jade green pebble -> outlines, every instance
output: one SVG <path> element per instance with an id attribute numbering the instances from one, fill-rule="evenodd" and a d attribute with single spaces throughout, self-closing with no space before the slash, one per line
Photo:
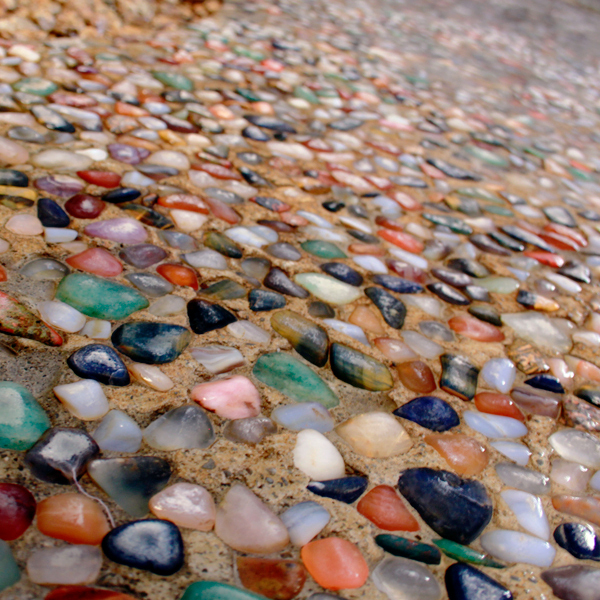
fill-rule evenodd
<path id="1" fill-rule="evenodd" d="M 514 213 L 506 207 L 495 205 L 490 205 L 485 207 L 484 205 L 483 210 L 488 213 L 506 217 L 513 217 Z"/>
<path id="2" fill-rule="evenodd" d="M 347 258 L 347 255 L 336 245 L 330 242 L 318 240 L 308 240 L 301 244 L 302 249 L 311 254 L 320 258 L 326 259 Z"/>
<path id="3" fill-rule="evenodd" d="M 10 546 L 4 541 L 0 539 L 0 592 L 10 587 L 19 581 L 21 576 L 18 566 L 13 556 Z"/>
<path id="4" fill-rule="evenodd" d="M 188 91 L 193 91 L 194 87 L 193 82 L 188 78 L 178 73 L 174 73 L 162 71 L 152 71 L 152 75 L 159 81 L 165 85 L 178 89 Z"/>
<path id="5" fill-rule="evenodd" d="M 147 299 L 134 289 L 118 283 L 99 277 L 82 273 L 73 273 L 61 280 L 56 293 L 56 299 L 66 303 L 70 305 L 89 317 L 114 321 L 123 319 L 135 312 L 148 307 L 149 303 Z"/>
<path id="6" fill-rule="evenodd" d="M 439 215 L 431 213 L 423 213 L 422 216 L 426 219 L 435 224 L 445 226 L 451 229 L 451 231 L 458 234 L 469 235 L 473 233 L 472 227 L 459 218 L 446 215 Z"/>
<path id="7" fill-rule="evenodd" d="M 308 88 L 304 86 L 297 86 L 294 90 L 294 96 L 305 100 L 312 104 L 319 104 L 319 99 L 314 92 L 313 92 Z"/>
<path id="8" fill-rule="evenodd" d="M 57 84 L 49 80 L 36 77 L 28 77 L 20 80 L 13 84 L 13 88 L 17 91 L 41 96 L 47 96 L 55 92 L 58 88 Z"/>
<path id="9" fill-rule="evenodd" d="M 506 566 L 490 558 L 486 555 L 473 549 L 455 542 L 446 539 L 432 540 L 431 542 L 436 546 L 447 556 L 452 559 L 493 568 L 505 568 Z"/>
<path id="10" fill-rule="evenodd" d="M 29 450 L 51 425 L 49 418 L 32 394 L 23 385 L 3 380 L 0 384 L 0 448 L 22 451 Z"/>
<path id="11" fill-rule="evenodd" d="M 191 584 L 186 590 L 180 600 L 267 600 L 264 596 L 258 595 L 251 592 L 234 587 L 223 583 L 210 581 L 202 581 Z"/>
<path id="12" fill-rule="evenodd" d="M 502 167 L 508 167 L 509 165 L 508 161 L 501 156 L 495 153 L 477 146 L 468 145 L 463 149 L 468 153 L 476 158 L 493 166 Z"/>
<path id="13" fill-rule="evenodd" d="M 294 357 L 285 352 L 265 354 L 258 359 L 253 369 L 253 375 L 260 381 L 298 402 L 318 402 L 326 408 L 333 408 L 339 404 L 339 400 L 326 383 L 307 366 Z"/>
<path id="14" fill-rule="evenodd" d="M 259 96 L 251 90 L 250 90 L 246 88 L 238 88 L 234 91 L 246 100 L 250 102 L 256 102 L 260 101 L 260 96 Z"/>
<path id="15" fill-rule="evenodd" d="M 393 555 L 429 564 L 440 564 L 441 560 L 441 552 L 434 546 L 419 542 L 395 535 L 389 534 L 380 534 L 375 537 L 375 543 L 387 552 Z"/>

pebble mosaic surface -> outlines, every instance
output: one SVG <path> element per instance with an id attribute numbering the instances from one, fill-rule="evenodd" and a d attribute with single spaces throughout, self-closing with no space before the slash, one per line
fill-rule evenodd
<path id="1" fill-rule="evenodd" d="M 156 31 L 0 43 L 0 598 L 14 600 L 248 600 L 255 599 L 484 600 L 600 600 L 600 378 L 600 113 L 598 78 L 519 38 L 428 23 L 387 6 L 350 5 L 343 16 L 331 4 L 285 0 L 228 5 L 212 19 L 167 24 Z"/>

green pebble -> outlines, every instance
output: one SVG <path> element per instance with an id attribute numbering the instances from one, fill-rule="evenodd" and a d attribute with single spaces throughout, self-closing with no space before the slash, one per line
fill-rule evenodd
<path id="1" fill-rule="evenodd" d="M 567 170 L 569 172 L 577 179 L 581 181 L 592 182 L 596 180 L 592 174 L 576 168 L 568 167 Z"/>
<path id="2" fill-rule="evenodd" d="M 495 195 L 487 190 L 481 188 L 471 187 L 462 187 L 455 190 L 455 193 L 465 196 L 475 198 L 486 201 L 498 204 L 502 204 L 503 201 Z"/>
<path id="3" fill-rule="evenodd" d="M 4 541 L 0 539 L 0 592 L 12 586 L 20 580 L 21 576 L 18 566 L 13 556 L 10 546 Z"/>
<path id="4" fill-rule="evenodd" d="M 307 366 L 291 355 L 283 352 L 264 354 L 257 361 L 253 369 L 253 375 L 260 381 L 298 402 L 318 402 L 326 408 L 333 408 L 339 404 L 339 399 L 324 381 Z"/>
<path id="5" fill-rule="evenodd" d="M 432 543 L 436 545 L 445 555 L 452 559 L 494 568 L 505 568 L 506 566 L 488 557 L 484 554 L 468 547 L 452 541 L 444 539 L 437 540 L 432 540 Z"/>
<path id="6" fill-rule="evenodd" d="M 186 590 L 180 600 L 267 600 L 264 596 L 258 595 L 251 592 L 222 583 L 211 581 L 202 581 L 191 584 Z"/>
<path id="7" fill-rule="evenodd" d="M 0 384 L 0 448 L 21 451 L 27 450 L 33 446 L 46 430 L 50 428 L 51 424 L 47 414 L 28 390 L 19 384 L 2 380 Z"/>
<path id="8" fill-rule="evenodd" d="M 441 560 L 441 553 L 436 547 L 391 534 L 380 534 L 375 537 L 375 543 L 385 551 L 393 555 L 410 559 L 429 564 L 440 564 Z"/>
<path id="9" fill-rule="evenodd" d="M 304 86 L 297 86 L 294 90 L 294 96 L 305 100 L 312 104 L 319 104 L 319 99 L 314 92 Z"/>
<path id="10" fill-rule="evenodd" d="M 504 168 L 509 166 L 509 162 L 504 158 L 493 152 L 476 146 L 468 145 L 463 148 L 468 154 L 490 165 Z"/>
<path id="11" fill-rule="evenodd" d="M 223 300 L 229 300 L 242 298 L 246 297 L 247 293 L 246 289 L 238 283 L 229 279 L 224 279 L 213 284 L 202 290 L 201 289 L 201 294 L 205 296 L 210 296 L 214 299 Z"/>
<path id="12" fill-rule="evenodd" d="M 25 78 L 18 81 L 13 84 L 13 88 L 15 91 L 32 94 L 40 96 L 47 96 L 55 92 L 58 88 L 57 84 L 49 80 L 36 77 L 32 77 L 28 78 Z"/>
<path id="13" fill-rule="evenodd" d="M 114 321 L 121 320 L 139 310 L 146 309 L 149 305 L 148 300 L 133 288 L 99 277 L 82 273 L 74 273 L 63 278 L 58 287 L 55 298 L 70 305 L 89 317 Z"/>
<path id="14" fill-rule="evenodd" d="M 426 219 L 435 224 L 445 226 L 451 229 L 452 232 L 459 234 L 470 235 L 473 233 L 473 229 L 466 223 L 459 218 L 446 215 L 439 215 L 431 213 L 423 213 L 422 216 Z"/>
<path id="15" fill-rule="evenodd" d="M 513 217 L 514 213 L 507 208 L 502 206 L 492 205 L 487 206 L 482 206 L 483 210 L 488 213 L 506 217 Z"/>
<path id="16" fill-rule="evenodd" d="M 181 74 L 162 71 L 152 71 L 152 75 L 160 82 L 167 86 L 186 91 L 193 91 L 194 85 L 190 79 Z"/>
<path id="17" fill-rule="evenodd" d="M 331 242 L 319 240 L 308 240 L 301 244 L 302 249 L 311 254 L 320 258 L 326 259 L 347 258 L 347 255 L 337 246 Z"/>
<path id="18" fill-rule="evenodd" d="M 260 97 L 254 92 L 253 91 L 246 88 L 238 88 L 234 91 L 241 96 L 246 100 L 250 102 L 256 102 L 260 101 Z"/>

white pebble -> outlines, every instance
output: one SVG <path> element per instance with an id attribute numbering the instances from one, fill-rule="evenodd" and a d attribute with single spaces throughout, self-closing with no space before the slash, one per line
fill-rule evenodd
<path id="1" fill-rule="evenodd" d="M 472 411 L 464 411 L 463 416 L 465 421 L 469 427 L 490 438 L 517 438 L 526 435 L 528 431 L 526 426 L 519 420 L 508 417 Z"/>
<path id="2" fill-rule="evenodd" d="M 298 433 L 296 444 L 293 453 L 293 458 L 294 466 L 315 481 L 324 481 L 343 477 L 345 473 L 345 466 L 343 458 L 337 449 L 323 434 L 311 429 L 305 429 Z"/>
<path id="3" fill-rule="evenodd" d="M 72 333 L 80 331 L 86 323 L 86 317 L 74 308 L 67 304 L 59 301 L 44 301 L 37 306 L 43 321 L 52 326 L 67 332 Z"/>
<path id="4" fill-rule="evenodd" d="M 135 421 L 125 413 L 119 410 L 111 410 L 102 420 L 92 436 L 99 446 L 102 451 L 129 452 L 137 452 L 141 446 L 142 438 L 142 431 Z"/>
<path id="5" fill-rule="evenodd" d="M 93 339 L 108 339 L 111 334 L 111 329 L 112 327 L 110 322 L 105 320 L 98 320 L 94 319 L 88 321 L 80 332 L 82 336 L 83 335 L 89 337 Z"/>
<path id="6" fill-rule="evenodd" d="M 541 567 L 549 567 L 552 563 L 555 557 L 556 551 L 549 543 L 531 535 L 515 531 L 505 530 L 495 530 L 482 535 L 480 539 L 481 545 L 486 552 L 499 559 L 512 563 L 522 563 L 529 564 Z"/>
<path id="7" fill-rule="evenodd" d="M 95 380 L 89 379 L 85 379 L 73 383 L 56 386 L 53 390 L 55 394 L 58 398 L 71 414 L 80 419 L 85 420 L 95 420 L 104 416 L 109 411 L 109 405 L 101 384 Z"/>

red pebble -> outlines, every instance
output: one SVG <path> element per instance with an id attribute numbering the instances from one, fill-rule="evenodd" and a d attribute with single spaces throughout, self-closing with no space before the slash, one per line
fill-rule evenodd
<path id="1" fill-rule="evenodd" d="M 172 209 L 177 209 L 206 214 L 210 213 L 209 212 L 208 208 L 203 200 L 197 196 L 190 194 L 179 193 L 166 196 L 160 196 L 156 204 Z"/>
<path id="2" fill-rule="evenodd" d="M 0 265 L 0 282 L 6 281 L 7 279 L 7 275 L 6 271 L 2 265 Z"/>
<path id="3" fill-rule="evenodd" d="M 31 524 L 35 515 L 36 509 L 36 501 L 31 492 L 21 485 L 10 483 L 0 483 L 0 540 L 9 541 L 15 540 L 22 536 Z"/>
<path id="4" fill-rule="evenodd" d="M 501 393 L 491 392 L 481 392 L 475 395 L 474 400 L 475 406 L 480 412 L 513 418 L 525 422 L 525 417 L 514 401 L 507 395 Z"/>
<path id="5" fill-rule="evenodd" d="M 448 322 L 450 329 L 471 339 L 482 342 L 499 342 L 504 340 L 505 336 L 499 328 L 489 323 L 484 322 L 472 316 L 463 314 L 451 318 Z"/>
<path id="6" fill-rule="evenodd" d="M 97 217 L 101 214 L 105 207 L 105 202 L 98 197 L 82 193 L 74 196 L 65 203 L 65 209 L 72 217 L 84 219 L 92 219 Z"/>
<path id="7" fill-rule="evenodd" d="M 375 223 L 379 226 L 390 230 L 397 231 L 403 231 L 404 229 L 403 224 L 396 221 L 392 221 L 386 217 L 380 215 L 375 218 Z"/>
<path id="8" fill-rule="evenodd" d="M 565 260 L 562 256 L 545 251 L 537 250 L 531 251 L 526 251 L 522 254 L 536 260 L 542 264 L 555 268 L 559 268 L 564 265 Z"/>
<path id="9" fill-rule="evenodd" d="M 45 600 L 136 600 L 131 596 L 117 591 L 81 586 L 65 586 L 53 589 L 45 598 Z"/>
<path id="10" fill-rule="evenodd" d="M 389 196 L 398 203 L 404 209 L 409 211 L 413 211 L 422 210 L 422 205 L 416 200 L 407 194 L 403 192 L 395 192 Z"/>
<path id="11" fill-rule="evenodd" d="M 198 164 L 194 164 L 191 168 L 205 172 L 215 178 L 225 180 L 241 180 L 242 178 L 240 174 L 232 170 L 217 164 L 205 163 Z"/>
<path id="12" fill-rule="evenodd" d="M 588 242 L 584 235 L 579 232 L 578 230 L 554 223 L 550 223 L 544 227 L 544 231 L 557 234 L 571 239 L 575 243 L 582 247 L 586 247 L 588 244 Z"/>
<path id="13" fill-rule="evenodd" d="M 74 268 L 97 275 L 104 277 L 114 277 L 120 274 L 123 270 L 122 263 L 109 252 L 103 248 L 91 248 L 68 258 L 64 261 Z"/>
<path id="14" fill-rule="evenodd" d="M 357 511 L 381 529 L 388 531 L 408 531 L 412 532 L 420 530 L 419 524 L 406 507 L 397 493 L 391 486 L 385 485 L 379 485 L 374 488 L 365 495 L 359 502 L 357 506 Z"/>
<path id="15" fill-rule="evenodd" d="M 198 281 L 196 273 L 190 268 L 182 265 L 166 264 L 161 264 L 156 269 L 158 273 L 168 281 L 176 285 L 186 287 L 190 287 L 195 290 L 198 290 Z"/>
<path id="16" fill-rule="evenodd" d="M 77 174 L 80 178 L 87 182 L 101 187 L 110 188 L 114 188 L 118 186 L 121 180 L 121 176 L 120 174 L 108 171 L 87 170 L 83 171 L 78 171 Z"/>
<path id="17" fill-rule="evenodd" d="M 554 247 L 560 250 L 578 251 L 580 247 L 577 243 L 570 238 L 556 233 L 550 232 L 545 232 L 540 234 L 541 239 L 542 239 L 549 244 Z"/>
<path id="18" fill-rule="evenodd" d="M 380 237 L 385 240 L 409 252 L 417 254 L 421 253 L 424 248 L 424 244 L 409 234 L 402 232 L 385 229 L 382 229 L 377 232 Z"/>

